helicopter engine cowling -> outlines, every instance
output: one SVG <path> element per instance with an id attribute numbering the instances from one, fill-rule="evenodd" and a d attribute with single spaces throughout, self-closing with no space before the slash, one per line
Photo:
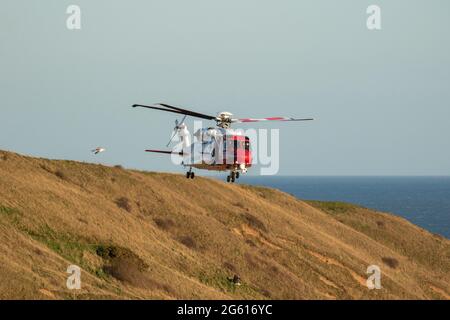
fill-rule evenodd
<path id="1" fill-rule="evenodd" d="M 222 134 L 218 129 L 214 128 L 204 128 L 197 130 L 194 134 L 194 135 L 198 142 L 199 141 L 206 142 L 210 141 L 214 139 L 218 136 L 221 136 Z"/>

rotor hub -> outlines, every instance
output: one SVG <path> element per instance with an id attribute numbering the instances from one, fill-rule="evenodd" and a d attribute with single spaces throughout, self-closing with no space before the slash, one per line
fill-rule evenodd
<path id="1" fill-rule="evenodd" d="M 228 112 L 221 112 L 217 115 L 216 119 L 216 123 L 218 127 L 224 128 L 228 128 L 231 126 L 232 120 L 232 113 Z"/>

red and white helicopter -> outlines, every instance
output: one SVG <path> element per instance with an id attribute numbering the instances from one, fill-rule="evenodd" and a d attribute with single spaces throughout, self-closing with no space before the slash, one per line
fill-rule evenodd
<path id="1" fill-rule="evenodd" d="M 251 143 L 249 137 L 240 132 L 230 128 L 232 123 L 251 123 L 263 121 L 309 121 L 313 118 L 305 118 L 301 119 L 288 117 L 273 117 L 257 119 L 250 118 L 234 119 L 232 114 L 228 112 L 221 112 L 216 116 L 207 115 L 162 103 L 151 105 L 134 104 L 132 108 L 139 107 L 185 115 L 181 121 L 175 121 L 175 125 L 174 132 L 167 146 L 168 147 L 177 134 L 181 143 L 177 144 L 180 149 L 174 149 L 170 151 L 160 150 L 146 150 L 146 152 L 169 154 L 174 154 L 183 157 L 181 164 L 185 167 L 189 167 L 189 171 L 186 174 L 186 178 L 194 179 L 195 175 L 191 168 L 219 171 L 231 171 L 227 178 L 227 182 L 235 182 L 239 177 L 241 173 L 245 174 L 252 165 Z M 184 122 L 187 116 L 208 120 L 212 120 L 216 122 L 216 127 L 201 128 L 194 133 L 196 141 L 191 143 L 191 137 L 188 129 Z"/>

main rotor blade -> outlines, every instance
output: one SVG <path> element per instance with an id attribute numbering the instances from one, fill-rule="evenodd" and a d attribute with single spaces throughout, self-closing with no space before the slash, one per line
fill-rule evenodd
<path id="1" fill-rule="evenodd" d="M 145 150 L 145 152 L 159 153 L 166 154 L 176 154 L 182 156 L 186 154 L 181 151 L 182 152 L 177 152 L 161 150 Z"/>
<path id="2" fill-rule="evenodd" d="M 139 107 L 151 109 L 164 111 L 173 113 L 182 114 L 186 114 L 184 113 L 179 111 L 167 109 L 153 106 L 142 105 L 138 104 L 135 104 L 131 107 L 136 108 L 134 107 Z"/>
<path id="3" fill-rule="evenodd" d="M 267 118 L 260 118 L 258 119 L 252 118 L 232 119 L 232 122 L 235 123 L 248 123 L 253 122 L 272 121 L 308 121 L 315 120 L 312 118 L 301 118 L 281 117 L 269 117 Z"/>
<path id="4" fill-rule="evenodd" d="M 163 103 L 159 103 L 156 105 L 159 105 L 179 111 L 184 113 L 185 114 L 189 114 L 198 116 L 198 117 L 207 119 L 212 120 L 216 119 L 216 117 L 188 110 L 173 106 Z"/>
<path id="5" fill-rule="evenodd" d="M 173 109 L 169 109 L 153 106 L 143 105 L 139 104 L 135 104 L 131 107 L 135 108 L 136 107 L 141 107 L 151 109 L 164 111 L 178 114 L 182 114 L 199 118 L 210 120 L 217 119 L 214 117 L 197 113 L 182 109 L 178 110 Z M 162 104 L 157 104 L 160 105 Z"/>

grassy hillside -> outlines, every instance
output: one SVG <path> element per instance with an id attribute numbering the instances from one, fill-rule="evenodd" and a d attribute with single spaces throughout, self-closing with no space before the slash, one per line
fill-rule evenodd
<path id="1" fill-rule="evenodd" d="M 450 240 L 434 235 L 398 217 L 342 203 L 302 201 L 276 190 L 242 185 L 234 185 L 199 177 L 191 181 L 179 175 L 135 171 L 78 162 L 38 159 L 0 151 L 0 298 L 65 299 L 129 298 L 166 299 L 373 299 L 450 299 Z M 367 267 L 372 264 L 379 265 L 382 271 L 382 290 L 368 290 L 365 285 Z M 67 267 L 72 264 L 82 267 L 82 290 L 66 289 Z M 229 279 L 238 274 L 242 283 L 239 287 Z"/>

